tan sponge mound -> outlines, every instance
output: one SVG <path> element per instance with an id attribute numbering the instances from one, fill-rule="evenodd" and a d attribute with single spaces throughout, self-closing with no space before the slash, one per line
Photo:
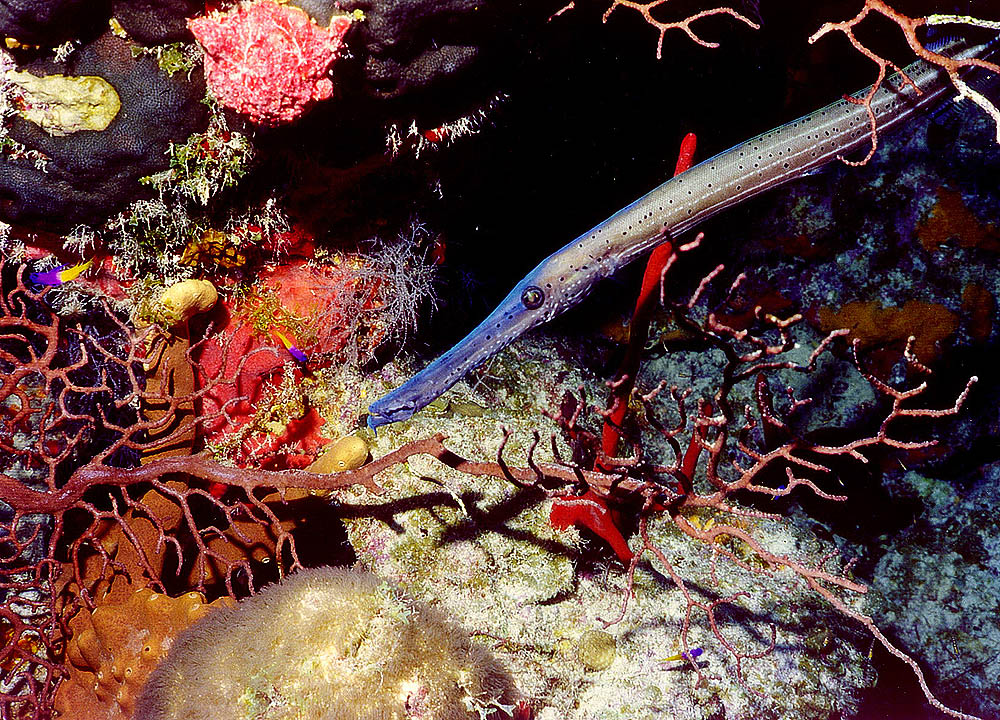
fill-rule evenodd
<path id="1" fill-rule="evenodd" d="M 213 612 L 182 635 L 149 680 L 136 706 L 135 720 L 417 720 L 471 720 L 508 718 L 517 696 L 509 675 L 485 649 L 472 643 L 466 633 L 437 610 L 410 598 L 394 585 L 362 569 L 318 568 L 300 571 L 235 606 Z"/>

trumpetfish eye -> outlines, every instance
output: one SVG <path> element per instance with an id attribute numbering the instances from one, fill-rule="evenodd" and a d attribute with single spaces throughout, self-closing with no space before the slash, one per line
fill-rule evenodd
<path id="1" fill-rule="evenodd" d="M 535 309 L 541 306 L 545 298 L 543 291 L 539 288 L 535 286 L 530 286 L 524 290 L 521 296 L 521 303 L 528 309 Z"/>

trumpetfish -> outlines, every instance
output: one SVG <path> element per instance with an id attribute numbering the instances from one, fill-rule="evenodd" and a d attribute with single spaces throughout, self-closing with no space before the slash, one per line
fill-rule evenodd
<path id="1" fill-rule="evenodd" d="M 872 142 L 870 120 L 866 108 L 858 102 L 867 96 L 872 86 L 840 100 L 737 145 L 671 178 L 544 259 L 512 289 L 498 307 L 463 339 L 399 387 L 369 405 L 368 424 L 373 430 L 384 424 L 406 420 L 458 382 L 467 373 L 527 331 L 549 321 L 580 301 L 600 281 L 661 243 L 675 237 L 729 207 L 805 175 Z M 931 107 L 953 90 L 943 69 L 920 60 L 903 69 L 913 84 L 904 81 L 898 73 L 883 82 L 869 103 L 880 132 L 902 124 L 918 112 Z M 942 42 L 935 52 L 952 52 L 955 59 L 985 57 L 998 42 L 1000 38 L 973 47 L 958 39 Z"/>

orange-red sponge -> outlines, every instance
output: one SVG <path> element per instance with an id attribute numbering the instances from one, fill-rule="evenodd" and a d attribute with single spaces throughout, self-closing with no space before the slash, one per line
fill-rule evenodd
<path id="1" fill-rule="evenodd" d="M 214 13 L 188 21 L 188 26 L 205 51 L 205 77 L 209 89 L 219 102 L 249 116 L 253 122 L 268 125 L 275 125 L 295 120 L 312 102 L 329 98 L 334 87 L 326 72 L 338 55 L 343 38 L 351 24 L 351 17 L 346 15 L 335 16 L 328 28 L 318 26 L 304 11 L 268 0 L 258 0 L 226 13 Z"/>

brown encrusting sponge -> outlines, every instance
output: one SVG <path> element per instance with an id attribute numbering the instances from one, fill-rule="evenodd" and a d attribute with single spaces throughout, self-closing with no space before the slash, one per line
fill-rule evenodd
<path id="1" fill-rule="evenodd" d="M 133 593 L 124 602 L 100 604 L 92 611 L 82 609 L 69 621 L 72 636 L 67 645 L 69 676 L 59 687 L 54 701 L 59 720 L 127 720 L 132 717 L 136 697 L 150 673 L 167 653 L 178 634 L 214 608 L 234 604 L 227 596 L 208 604 L 201 593 L 192 592 L 173 598 L 146 588 Z"/>

